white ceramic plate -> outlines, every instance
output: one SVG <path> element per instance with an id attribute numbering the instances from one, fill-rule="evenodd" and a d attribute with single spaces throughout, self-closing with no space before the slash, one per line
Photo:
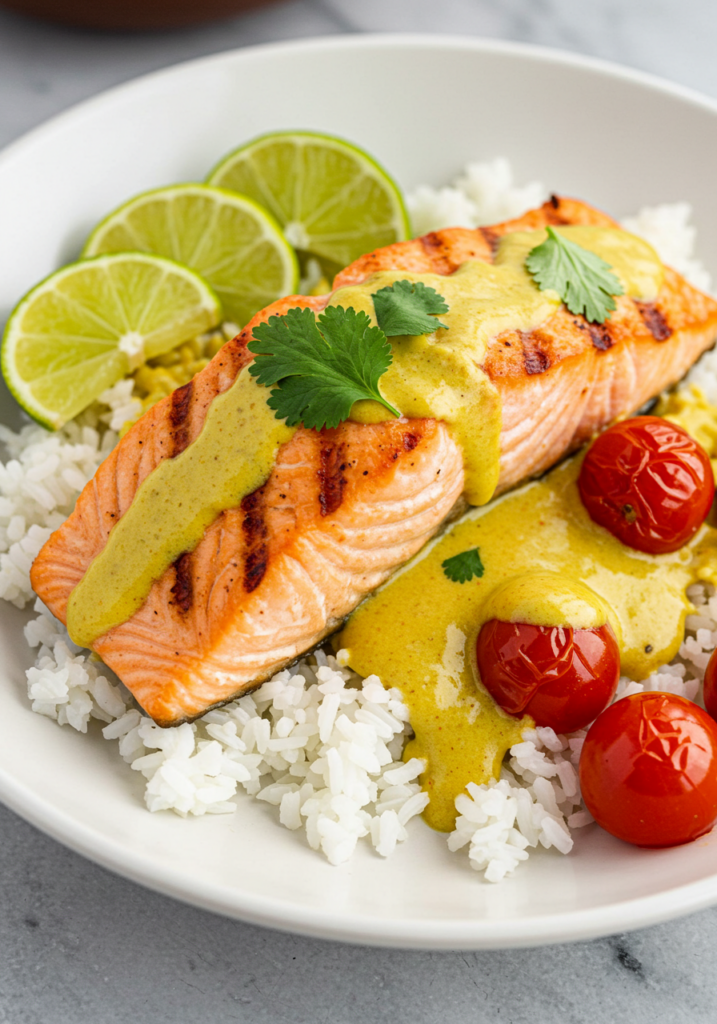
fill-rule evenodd
<path id="1" fill-rule="evenodd" d="M 0 321 L 27 288 L 78 251 L 79 243 L 103 214 L 139 190 L 176 181 L 200 179 L 223 153 L 260 131 L 294 127 L 325 130 L 355 140 L 377 156 L 408 189 L 421 182 L 446 183 L 466 162 L 505 154 L 513 160 L 519 181 L 539 178 L 554 191 L 583 197 L 619 216 L 646 204 L 687 198 L 695 207 L 702 258 L 717 272 L 717 206 L 713 173 L 717 162 L 717 105 L 682 89 L 625 70 L 544 50 L 471 40 L 363 36 L 254 48 L 192 62 L 115 89 L 58 117 L 0 155 Z M 14 810 L 76 851 L 138 882 L 206 908 L 257 923 L 326 937 L 389 945 L 470 948 L 527 945 L 588 937 L 646 925 L 717 902 L 717 834 L 681 849 L 639 852 L 590 827 L 580 834 L 573 855 L 539 854 L 499 887 L 483 883 L 460 855 L 449 854 L 443 837 L 414 821 L 411 838 L 387 862 L 363 848 L 351 863 L 335 869 L 275 822 L 275 809 L 242 798 L 236 815 L 189 820 L 145 812 L 139 779 L 99 735 L 85 737 L 31 713 L 24 697 L 24 670 L 32 658 L 20 635 L 24 614 L 6 606 L 0 609 L 0 796 Z M 0 420 L 17 420 L 8 399 Z"/>

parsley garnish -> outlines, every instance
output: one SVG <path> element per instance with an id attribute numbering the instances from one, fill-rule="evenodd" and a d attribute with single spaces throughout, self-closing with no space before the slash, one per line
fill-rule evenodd
<path id="1" fill-rule="evenodd" d="M 442 568 L 448 579 L 461 584 L 470 580 L 474 577 L 482 577 L 484 569 L 479 552 L 479 547 L 465 551 L 443 561 Z"/>
<path id="2" fill-rule="evenodd" d="M 257 356 L 248 371 L 264 386 L 276 385 L 267 401 L 270 408 L 291 427 L 300 423 L 309 428 L 335 427 L 349 416 L 354 402 L 367 399 L 379 402 L 396 417 L 401 413 L 385 400 L 378 389 L 378 380 L 391 364 L 392 354 L 384 332 L 371 324 L 368 315 L 350 308 L 328 306 L 317 319 L 311 309 L 294 308 L 281 316 L 271 316 L 267 322 L 256 326 L 248 349 Z"/>
<path id="3" fill-rule="evenodd" d="M 381 289 L 372 295 L 377 322 L 387 337 L 406 335 L 416 336 L 432 333 L 438 328 L 448 329 L 446 325 L 434 319 L 433 315 L 449 312 L 449 308 L 442 296 L 432 288 L 420 282 L 413 283 L 407 280 L 399 280 L 391 286 Z"/>
<path id="4" fill-rule="evenodd" d="M 613 297 L 624 293 L 623 286 L 608 264 L 598 256 L 547 227 L 548 238 L 530 251 L 524 264 L 541 290 L 551 289 L 556 291 L 570 312 L 584 315 L 587 321 L 602 324 L 617 307 Z"/>

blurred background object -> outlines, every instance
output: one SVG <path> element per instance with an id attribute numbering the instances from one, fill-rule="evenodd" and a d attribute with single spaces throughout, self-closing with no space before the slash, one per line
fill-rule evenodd
<path id="1" fill-rule="evenodd" d="M 233 16 L 243 11 L 275 2 L 275 0 L 1 0 L 0 5 L 23 14 L 73 26 L 97 29 L 126 30 L 162 29 L 192 25 Z"/>

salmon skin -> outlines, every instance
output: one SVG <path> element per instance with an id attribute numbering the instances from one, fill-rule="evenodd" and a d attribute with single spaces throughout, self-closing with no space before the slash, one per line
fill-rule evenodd
<path id="1" fill-rule="evenodd" d="M 152 587 L 146 602 L 130 619 L 97 639 L 92 646 L 158 724 L 169 727 L 191 719 L 252 689 L 332 633 L 359 602 L 419 550 L 461 504 L 464 476 L 461 452 L 442 421 L 404 418 L 372 425 L 344 422 L 337 429 L 311 430 L 302 427 L 279 450 L 274 468 L 266 484 L 218 516 L 194 551 L 182 555 Z M 506 331 L 491 339 L 483 368 L 501 394 L 502 416 L 499 492 L 543 471 L 620 415 L 632 413 L 664 388 L 676 382 L 717 337 L 717 303 L 668 268 L 656 302 L 642 303 L 623 296 L 606 324 L 594 325 L 562 308 L 534 332 Z M 65 623 L 69 595 L 105 544 L 113 525 L 127 511 L 139 486 L 161 461 L 181 453 L 199 435 L 212 399 L 227 390 L 252 357 L 246 349 L 255 325 L 296 306 L 322 310 L 331 297 L 290 296 L 265 308 L 189 383 L 150 409 L 117 445 L 82 492 L 70 517 L 50 538 L 32 565 L 31 580 L 36 592 L 56 616 Z M 362 257 L 338 275 L 333 288 L 359 283 L 378 270 L 449 274 L 468 260 L 492 261 L 500 236 L 512 231 L 571 224 L 618 226 L 608 216 L 579 201 L 554 196 L 544 206 L 510 222 L 475 230 L 456 227 L 386 247 Z"/>

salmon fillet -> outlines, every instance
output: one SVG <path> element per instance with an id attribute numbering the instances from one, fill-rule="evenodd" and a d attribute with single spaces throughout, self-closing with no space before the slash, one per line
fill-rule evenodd
<path id="1" fill-rule="evenodd" d="M 181 556 L 153 586 L 145 603 L 129 620 L 97 639 L 92 647 L 119 676 L 151 717 L 163 727 L 189 720 L 259 684 L 331 633 L 360 601 L 422 547 L 460 504 L 464 481 L 461 452 L 442 421 L 400 419 L 373 425 L 345 422 L 335 429 L 318 431 L 301 428 L 279 450 L 274 468 L 266 484 L 217 518 L 194 551 Z M 668 268 L 662 289 L 655 303 L 639 303 L 623 295 L 609 321 L 597 326 L 561 308 L 535 332 L 503 332 L 491 340 L 483 368 L 502 396 L 502 418 L 499 492 L 543 470 L 620 415 L 633 412 L 659 391 L 676 382 L 717 337 L 717 304 Z M 129 507 L 139 486 L 162 460 L 178 455 L 199 435 L 212 399 L 227 390 L 252 357 L 246 347 L 255 325 L 298 305 L 321 311 L 331 297 L 288 296 L 263 310 L 189 383 L 149 410 L 124 437 L 83 491 L 71 516 L 50 538 L 32 565 L 32 587 L 63 623 L 70 594 L 106 543 L 111 528 Z M 608 216 L 576 200 L 554 197 L 544 206 L 510 222 L 476 230 L 453 228 L 380 249 L 360 259 L 336 276 L 334 288 L 363 281 L 375 271 L 385 269 L 450 274 L 467 260 L 492 261 L 499 237 L 511 231 L 569 224 L 617 226 Z"/>

